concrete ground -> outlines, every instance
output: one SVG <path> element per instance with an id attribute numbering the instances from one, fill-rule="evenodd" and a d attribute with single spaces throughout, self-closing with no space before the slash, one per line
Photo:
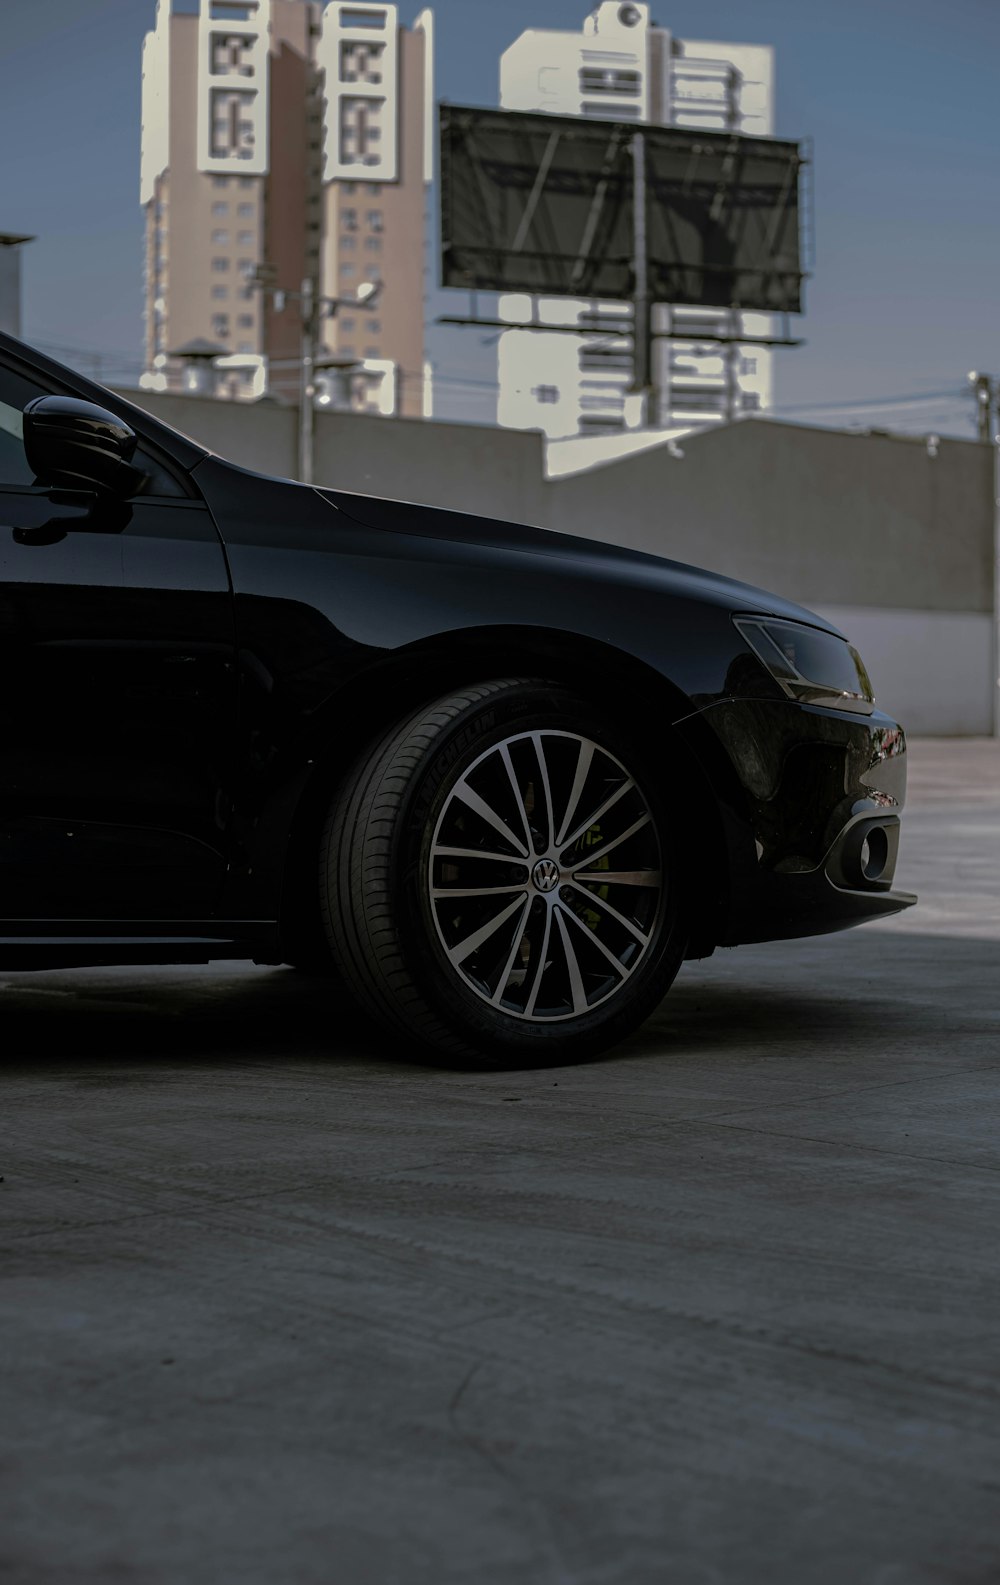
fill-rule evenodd
<path id="1" fill-rule="evenodd" d="M 1000 1557 L 1000 745 L 916 742 L 899 884 L 922 893 L 922 905 L 896 921 L 810 942 L 738 950 L 687 968 L 656 1019 L 626 1047 L 587 1068 L 481 1076 L 408 1065 L 285 970 L 100 971 L 3 976 L 0 1253 L 0 1582 L 12 1585 L 686 1585 L 997 1585 Z"/>

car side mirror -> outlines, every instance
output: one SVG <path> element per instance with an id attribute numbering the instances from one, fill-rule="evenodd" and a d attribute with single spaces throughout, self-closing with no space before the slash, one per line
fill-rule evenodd
<path id="1" fill-rule="evenodd" d="M 63 395 L 47 395 L 31 400 L 23 410 L 23 441 L 27 462 L 42 485 L 76 488 L 96 487 L 126 500 L 140 491 L 148 476 L 130 464 L 137 445 L 137 435 L 125 422 L 96 404 Z"/>

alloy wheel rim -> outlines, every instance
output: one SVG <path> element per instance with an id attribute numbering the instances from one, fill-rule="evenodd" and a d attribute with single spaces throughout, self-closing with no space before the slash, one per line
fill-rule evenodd
<path id="1" fill-rule="evenodd" d="M 661 847 L 654 817 L 637 779 L 622 762 L 593 739 L 576 733 L 543 729 L 510 736 L 481 753 L 450 788 L 432 834 L 426 871 L 430 908 L 441 947 L 452 972 L 485 1003 L 510 1018 L 535 1022 L 559 1022 L 583 1017 L 623 992 L 648 954 L 662 915 L 664 896 Z"/>

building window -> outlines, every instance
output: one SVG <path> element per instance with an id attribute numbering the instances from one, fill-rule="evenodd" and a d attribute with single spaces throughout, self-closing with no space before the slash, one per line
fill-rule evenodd
<path id="1" fill-rule="evenodd" d="M 676 413 L 701 413 L 723 415 L 725 403 L 724 393 L 707 389 L 684 392 L 678 391 L 671 391 L 670 402 L 672 411 Z"/>
<path id="2" fill-rule="evenodd" d="M 356 357 L 356 353 L 355 348 L 351 345 L 345 345 L 340 348 L 341 355 L 346 358 L 352 358 Z"/>
<path id="3" fill-rule="evenodd" d="M 746 376 L 753 376 L 757 374 L 758 361 L 756 357 L 752 356 L 745 356 L 740 358 L 740 374 Z"/>
<path id="4" fill-rule="evenodd" d="M 227 272 L 230 268 L 230 260 L 225 257 L 213 257 L 211 264 L 212 270 L 218 273 Z"/>
<path id="5" fill-rule="evenodd" d="M 238 180 L 241 188 L 245 190 L 254 188 L 255 184 L 255 178 L 251 176 L 241 176 Z"/>
<path id="6" fill-rule="evenodd" d="M 583 434 L 593 434 L 616 433 L 624 429 L 624 417 L 615 417 L 611 415 L 597 415 L 581 413 L 579 419 L 579 432 Z"/>
<path id="7" fill-rule="evenodd" d="M 250 342 L 240 342 L 237 349 L 240 354 L 251 354 L 255 351 L 253 344 Z"/>
<path id="8" fill-rule="evenodd" d="M 383 214 L 381 210 L 369 210 L 367 214 L 367 221 L 370 229 L 376 233 L 381 233 L 384 229 L 384 225 Z"/>
<path id="9" fill-rule="evenodd" d="M 602 94 L 626 97 L 639 95 L 640 91 L 640 75 L 638 71 L 611 67 L 582 67 L 579 73 L 581 98 L 590 95 Z"/>
<path id="10" fill-rule="evenodd" d="M 345 231 L 352 232 L 358 230 L 358 211 L 354 208 L 346 208 L 341 211 L 341 217 L 342 225 Z"/>
<path id="11" fill-rule="evenodd" d="M 223 229 L 218 229 L 212 231 L 211 240 L 214 245 L 228 245 L 229 240 L 227 231 Z"/>
<path id="12" fill-rule="evenodd" d="M 381 253 L 382 246 L 381 239 L 376 236 L 370 236 L 365 238 L 365 250 L 370 253 L 377 254 Z"/>
<path id="13" fill-rule="evenodd" d="M 237 324 L 239 328 L 246 329 L 252 329 L 254 325 L 254 315 L 246 313 L 240 313 L 237 318 Z"/>
<path id="14" fill-rule="evenodd" d="M 632 352 L 627 348 L 618 348 L 597 344 L 585 344 L 580 353 L 579 364 L 581 372 L 614 371 L 631 371 L 633 366 Z"/>
<path id="15" fill-rule="evenodd" d="M 229 207 L 227 201 L 213 202 L 212 209 L 212 213 L 215 218 L 225 218 L 228 214 Z"/>
<path id="16" fill-rule="evenodd" d="M 532 394 L 540 404 L 554 404 L 558 401 L 559 395 L 559 389 L 553 385 L 540 385 L 532 389 Z"/>
<path id="17" fill-rule="evenodd" d="M 227 300 L 229 294 L 227 286 L 215 285 L 211 287 L 211 296 L 213 300 Z"/>
<path id="18" fill-rule="evenodd" d="M 355 267 L 353 263 L 345 263 L 340 265 L 340 275 L 343 279 L 355 276 Z"/>
<path id="19" fill-rule="evenodd" d="M 741 402 L 743 411 L 759 411 L 761 408 L 761 398 L 759 393 L 755 392 L 743 392 Z"/>
<path id="20" fill-rule="evenodd" d="M 352 235 L 348 234 L 341 237 L 339 244 L 341 250 L 347 252 L 353 252 L 356 248 L 356 238 Z"/>
<path id="21" fill-rule="evenodd" d="M 346 181 L 341 184 L 341 190 L 345 196 L 351 196 L 355 195 L 357 183 L 350 181 Z"/>
<path id="22" fill-rule="evenodd" d="M 230 332 L 229 323 L 229 316 L 225 313 L 214 313 L 211 321 L 213 334 L 222 338 L 228 337 Z"/>
<path id="23" fill-rule="evenodd" d="M 384 98 L 351 96 L 345 95 L 340 101 L 340 158 L 342 164 L 363 164 L 378 163 L 378 156 L 374 149 L 381 139 L 380 121 L 385 107 Z"/>
<path id="24" fill-rule="evenodd" d="M 380 351 L 379 346 L 371 345 L 365 348 L 364 356 L 367 358 L 378 358 L 380 355 Z"/>
<path id="25" fill-rule="evenodd" d="M 211 40 L 210 69 L 214 76 L 234 76 L 253 77 L 254 71 L 251 62 L 251 53 L 254 41 L 253 36 L 213 34 Z"/>
<path id="26" fill-rule="evenodd" d="M 342 332 L 353 332 L 357 323 L 353 317 L 344 317 L 339 322 Z"/>
<path id="27" fill-rule="evenodd" d="M 251 113 L 256 96 L 254 90 L 214 89 L 210 91 L 210 106 L 211 126 L 210 153 L 213 158 L 236 159 L 251 159 L 254 152 L 254 131 Z"/>
<path id="28" fill-rule="evenodd" d="M 254 205 L 251 203 L 242 202 L 238 205 L 237 212 L 239 219 L 251 219 L 254 215 Z"/>
<path id="29" fill-rule="evenodd" d="M 380 41 L 344 40 L 340 47 L 340 81 L 345 83 L 364 82 L 370 84 L 380 84 L 382 80 L 382 67 L 385 44 Z"/>
<path id="30" fill-rule="evenodd" d="M 591 396 L 581 396 L 580 401 L 581 411 L 589 411 L 604 414 L 610 409 L 617 411 L 623 408 L 623 402 L 619 397 L 616 401 L 613 390 L 604 394 Z"/>
<path id="31" fill-rule="evenodd" d="M 365 185 L 369 197 L 381 197 L 384 192 L 380 184 L 370 182 Z"/>
<path id="32" fill-rule="evenodd" d="M 229 177 L 222 175 L 215 175 L 213 178 L 213 185 L 216 189 L 228 187 Z"/>
<path id="33" fill-rule="evenodd" d="M 366 322 L 366 329 L 369 334 L 380 334 L 381 330 L 381 322 L 377 319 L 368 319 Z"/>
<path id="34" fill-rule="evenodd" d="M 701 338 L 717 338 L 723 328 L 723 311 L 715 313 L 710 309 L 674 308 L 673 313 L 673 330 L 696 342 Z M 718 351 L 717 347 L 709 349 L 714 353 Z"/>
<path id="35" fill-rule="evenodd" d="M 237 242 L 240 247 L 252 247 L 255 240 L 253 232 L 249 231 L 242 231 L 238 233 Z"/>
<path id="36" fill-rule="evenodd" d="M 606 102 L 596 101 L 583 101 L 581 107 L 581 114 L 586 117 L 606 118 L 612 113 L 615 119 L 638 119 L 640 114 L 640 106 L 633 104 L 616 104 L 612 106 Z"/>

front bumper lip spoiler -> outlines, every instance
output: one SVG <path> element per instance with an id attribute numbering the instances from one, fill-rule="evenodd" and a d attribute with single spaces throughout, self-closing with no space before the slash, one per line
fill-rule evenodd
<path id="1" fill-rule="evenodd" d="M 733 921 L 720 945 L 728 946 L 833 933 L 860 924 L 898 914 L 915 905 L 919 898 L 914 894 L 895 890 L 851 889 L 836 884 L 823 868 L 806 874 L 772 874 L 761 878 L 748 916 L 739 921 Z"/>

